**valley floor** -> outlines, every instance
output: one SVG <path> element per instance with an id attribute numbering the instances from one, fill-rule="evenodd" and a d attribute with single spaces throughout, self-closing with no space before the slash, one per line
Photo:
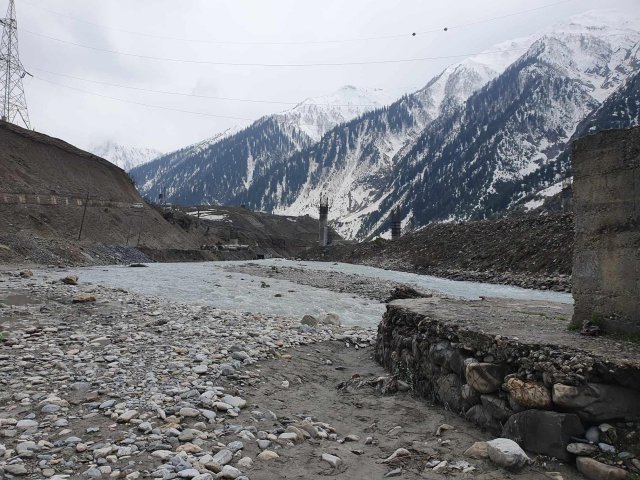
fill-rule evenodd
<path id="1" fill-rule="evenodd" d="M 548 478 L 545 471 L 560 471 L 564 479 L 580 478 L 572 469 L 542 459 L 518 474 L 506 473 L 486 460 L 467 459 L 462 453 L 476 441 L 489 439 L 489 435 L 442 408 L 389 387 L 395 383 L 372 358 L 375 329 L 321 325 L 314 329 L 300 325 L 300 317 L 224 311 L 205 305 L 187 304 L 79 281 L 79 285 L 63 285 L 59 269 L 36 270 L 33 276 L 6 271 L 0 274 L 0 478 L 196 478 L 304 479 L 328 476 L 339 478 L 382 478 L 391 472 L 407 479 L 451 477 L 487 479 L 519 478 L 532 479 Z M 411 455 L 384 463 L 398 448 L 406 448 Z M 340 458 L 335 467 L 321 458 L 323 453 Z M 442 423 L 454 428 L 435 435 Z M 383 396 L 380 386 L 390 390 Z"/>

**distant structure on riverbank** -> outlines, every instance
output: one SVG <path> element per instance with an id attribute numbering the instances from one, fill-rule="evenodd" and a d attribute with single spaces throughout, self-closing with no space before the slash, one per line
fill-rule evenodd
<path id="1" fill-rule="evenodd" d="M 319 213 L 319 244 L 323 247 L 328 245 L 329 241 L 328 220 L 329 204 L 328 197 L 324 194 L 320 196 Z"/>
<path id="2" fill-rule="evenodd" d="M 391 218 L 391 236 L 392 240 L 396 240 L 400 238 L 402 234 L 401 217 L 399 208 L 397 208 L 392 211 Z"/>
<path id="3" fill-rule="evenodd" d="M 574 250 L 573 277 L 573 294 L 575 301 L 573 325 L 580 328 L 586 320 L 608 332 L 627 334 L 640 334 L 640 126 L 632 129 L 605 131 L 582 139 L 574 143 L 572 156 L 573 186 L 576 238 Z"/>

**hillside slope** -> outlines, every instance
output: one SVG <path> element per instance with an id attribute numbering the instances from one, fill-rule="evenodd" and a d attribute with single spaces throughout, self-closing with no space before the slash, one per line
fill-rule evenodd
<path id="1" fill-rule="evenodd" d="M 111 141 L 109 141 L 95 145 L 89 151 L 97 156 L 108 160 L 112 163 L 126 171 L 129 171 L 138 166 L 145 164 L 162 155 L 160 151 L 154 149 L 125 146 Z"/>
<path id="2" fill-rule="evenodd" d="M 562 156 L 579 124 L 605 101 L 623 82 L 637 72 L 637 55 L 640 33 L 625 19 L 600 19 L 585 15 L 563 28 L 542 37 L 501 75 L 474 94 L 459 108 L 438 118 L 428 126 L 397 163 L 386 191 L 390 192 L 363 225 L 357 237 L 381 233 L 388 229 L 388 219 L 392 209 L 399 208 L 405 221 L 412 218 L 418 226 L 431 222 L 485 218 L 511 208 L 513 200 L 524 194 L 528 188 L 525 180 L 541 170 L 560 169 Z"/>
<path id="3" fill-rule="evenodd" d="M 368 265 L 388 269 L 405 271 L 454 279 L 509 284 L 525 287 L 569 291 L 572 266 L 572 254 L 574 235 L 574 220 L 571 214 L 540 215 L 528 214 L 492 220 L 429 225 L 393 241 L 379 239 L 370 242 L 337 245 L 330 248 L 315 247 L 304 254 L 304 259 L 313 260 L 336 261 Z"/>
<path id="4" fill-rule="evenodd" d="M 199 143 L 166 155 L 131 171 L 141 193 L 151 199 L 156 199 L 161 192 L 166 193 L 168 201 L 173 204 L 193 205 L 216 204 L 238 204 L 236 198 L 252 186 L 255 180 L 261 178 L 268 169 L 282 167 L 290 155 L 316 142 L 330 129 L 367 111 L 383 105 L 387 98 L 381 91 L 358 89 L 352 86 L 346 86 L 330 95 L 307 99 L 287 111 L 263 117 L 243 129 L 234 128 Z"/>
<path id="5" fill-rule="evenodd" d="M 136 255 L 133 248 L 139 244 L 161 249 L 177 247 L 184 248 L 196 248 L 188 236 L 168 223 L 154 210 L 146 206 L 125 172 L 109 162 L 57 139 L 3 122 L 0 126 L 0 223 L 4 226 L 0 232 L 0 261 L 31 261 L 35 263 L 88 263 L 117 261 L 119 255 Z"/>

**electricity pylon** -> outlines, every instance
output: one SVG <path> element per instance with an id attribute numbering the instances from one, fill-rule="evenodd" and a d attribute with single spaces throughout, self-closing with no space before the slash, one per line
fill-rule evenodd
<path id="1" fill-rule="evenodd" d="M 0 82 L 2 90 L 2 120 L 12 123 L 20 121 L 26 128 L 31 129 L 22 79 L 28 74 L 20 62 L 18 47 L 17 24 L 15 12 L 15 0 L 10 0 L 6 18 L 0 19 L 3 29 L 2 39 L 0 47 Z"/>

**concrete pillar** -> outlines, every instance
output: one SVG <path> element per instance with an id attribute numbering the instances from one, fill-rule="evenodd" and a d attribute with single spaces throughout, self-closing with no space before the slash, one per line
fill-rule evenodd
<path id="1" fill-rule="evenodd" d="M 327 246 L 328 242 L 328 217 L 329 207 L 328 198 L 324 195 L 320 197 L 319 216 L 319 242 L 320 246 Z"/>
<path id="2" fill-rule="evenodd" d="M 391 215 L 391 236 L 393 241 L 400 238 L 402 233 L 401 222 L 401 217 L 399 209 L 394 209 Z"/>
<path id="3" fill-rule="evenodd" d="M 575 309 L 572 324 L 578 328 L 586 320 L 600 326 L 604 331 L 635 335 L 640 334 L 640 126 L 632 129 L 605 131 L 579 140 L 574 143 L 572 156 L 574 208 L 576 234 L 574 252 L 573 277 L 573 294 L 575 301 Z"/>

